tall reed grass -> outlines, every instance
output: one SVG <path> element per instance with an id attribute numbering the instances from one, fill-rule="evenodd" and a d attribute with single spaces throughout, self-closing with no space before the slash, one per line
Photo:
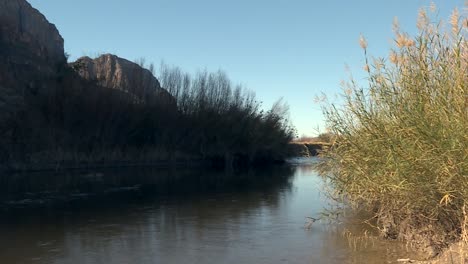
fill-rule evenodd
<path id="1" fill-rule="evenodd" d="M 468 30 L 467 7 L 461 12 L 455 9 L 447 22 L 437 19 L 435 6 L 419 10 L 418 33 L 414 38 L 400 30 L 398 23 L 394 21 L 395 45 L 387 58 L 373 58 L 367 55 L 367 41 L 361 36 L 360 44 L 364 51 L 366 63 L 364 69 L 368 74 L 368 84 L 363 88 L 353 79 L 344 85 L 345 105 L 326 104 L 323 109 L 331 132 L 336 135 L 334 146 L 325 155 L 321 167 L 333 188 L 335 197 L 355 208 L 364 208 L 375 213 L 377 226 L 385 237 L 404 239 L 434 255 L 453 241 L 468 241 L 468 118 L 468 44 L 466 40 Z"/>

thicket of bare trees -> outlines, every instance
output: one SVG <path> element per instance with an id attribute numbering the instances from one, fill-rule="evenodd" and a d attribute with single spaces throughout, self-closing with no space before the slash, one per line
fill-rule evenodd
<path id="1" fill-rule="evenodd" d="M 205 158 L 216 159 L 223 159 L 228 165 L 238 162 L 243 162 L 247 163 L 272 160 L 280 160 L 284 158 L 284 150 L 294 134 L 294 130 L 288 120 L 288 107 L 281 99 L 276 102 L 269 111 L 263 112 L 260 102 L 256 99 L 255 94 L 239 85 L 233 85 L 227 75 L 221 71 L 210 73 L 203 71 L 199 72 L 193 77 L 176 67 L 172 67 L 162 64 L 160 68 L 159 78 L 161 85 L 169 91 L 176 99 L 180 116 L 188 121 L 190 127 L 189 134 L 179 138 L 179 143 L 187 139 L 191 140 L 191 149 Z M 186 145 L 183 143 L 178 146 Z"/>
<path id="2" fill-rule="evenodd" d="M 178 68 L 162 65 L 159 76 L 161 84 L 176 98 L 167 103 L 167 98 L 155 98 L 144 103 L 135 103 L 127 94 L 114 89 L 107 89 L 82 79 L 69 68 L 62 69 L 58 78 L 38 81 L 34 86 L 41 89 L 25 89 L 24 102 L 10 119 L 1 121 L 8 124 L 7 129 L 2 131 L 2 165 L 19 166 L 31 164 L 53 164 L 137 161 L 170 161 L 202 159 L 219 165 L 238 166 L 284 159 L 287 143 L 292 139 L 294 132 L 287 119 L 288 108 L 280 99 L 269 111 L 263 111 L 253 93 L 239 86 L 234 86 L 224 72 L 209 73 L 205 71 L 191 76 Z"/>

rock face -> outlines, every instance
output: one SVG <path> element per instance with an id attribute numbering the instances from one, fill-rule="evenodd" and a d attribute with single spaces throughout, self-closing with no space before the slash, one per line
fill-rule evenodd
<path id="1" fill-rule="evenodd" d="M 47 21 L 45 17 L 25 0 L 0 0 L 0 110 L 2 110 L 2 102 L 6 98 L 11 98 L 10 94 L 14 95 L 15 91 L 19 95 L 24 94 L 25 89 L 34 94 L 50 87 L 50 80 L 60 77 L 63 72 L 67 67 L 64 51 L 64 41 L 55 26 Z M 116 89 L 128 94 L 130 99 L 136 102 L 169 102 L 172 106 L 176 101 L 166 90 L 161 88 L 158 81 L 151 72 L 134 63 L 111 54 L 107 54 L 95 59 L 83 57 L 70 65 L 81 78 L 92 81 L 103 87 Z"/>
<path id="2" fill-rule="evenodd" d="M 8 57 L 10 62 L 16 64 L 36 65 L 37 70 L 44 71 L 53 71 L 52 67 L 58 64 L 64 64 L 66 60 L 64 53 L 64 41 L 54 24 L 49 23 L 45 17 L 37 10 L 24 0 L 0 0 L 0 59 L 4 59 Z"/>
<path id="3" fill-rule="evenodd" d="M 14 120 L 14 113 L 18 111 L 24 104 L 24 96 L 29 92 L 35 93 L 45 87 L 43 80 L 56 76 L 60 66 L 66 65 L 66 59 L 64 53 L 64 42 L 57 29 L 54 25 L 49 23 L 45 17 L 37 10 L 24 0 L 0 0 L 0 126 L 11 127 L 6 120 Z"/>
<path id="4" fill-rule="evenodd" d="M 70 65 L 81 77 L 90 81 L 94 81 L 101 86 L 108 88 L 117 89 L 122 91 L 131 95 L 137 100 L 145 102 L 157 97 L 160 99 L 166 99 L 172 102 L 173 98 L 165 89 L 161 88 L 159 81 L 157 80 L 149 70 L 143 68 L 137 64 L 127 60 L 111 54 L 105 54 L 95 59 L 87 57 L 80 58 L 75 62 Z"/>

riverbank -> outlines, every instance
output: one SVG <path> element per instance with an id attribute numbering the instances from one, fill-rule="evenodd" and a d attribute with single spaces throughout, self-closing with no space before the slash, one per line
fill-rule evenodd
<path id="1" fill-rule="evenodd" d="M 131 167 L 139 168 L 143 167 L 162 168 L 160 169 L 174 167 L 181 168 L 190 167 L 188 168 L 197 167 L 208 167 L 213 166 L 211 162 L 204 160 L 177 160 L 173 161 L 165 160 L 157 160 L 155 161 L 142 161 L 138 162 L 134 161 L 93 162 L 53 162 L 38 164 L 14 164 L 7 166 L 0 167 L 0 172 L 6 173 L 27 172 L 51 172 L 79 170 L 107 169 L 110 168 L 133 168 Z"/>
<path id="2" fill-rule="evenodd" d="M 276 164 L 283 164 L 288 156 L 285 154 L 279 158 L 272 158 L 274 157 L 250 159 L 246 156 L 239 155 L 202 157 L 199 155 L 192 155 L 180 153 L 176 154 L 166 154 L 150 155 L 146 152 L 139 151 L 128 155 L 100 155 L 96 156 L 92 155 L 67 155 L 63 156 L 59 155 L 43 155 L 39 158 L 33 159 L 29 159 L 28 162 L 12 162 L 0 164 L 0 173 L 31 172 L 55 172 L 64 171 L 83 170 L 122 168 L 140 168 L 148 167 L 165 169 L 168 168 L 209 168 L 234 170 L 266 166 Z"/>

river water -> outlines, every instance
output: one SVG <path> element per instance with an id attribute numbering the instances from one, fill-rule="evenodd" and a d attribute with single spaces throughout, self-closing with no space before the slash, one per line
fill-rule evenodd
<path id="1" fill-rule="evenodd" d="M 21 174 L 0 176 L 0 264 L 29 263 L 114 263 L 274 263 L 397 263 L 397 258 L 406 258 L 410 254 L 402 243 L 385 241 L 371 237 L 348 236 L 347 229 L 358 235 L 365 233 L 365 226 L 355 219 L 348 219 L 345 224 L 330 224 L 324 220 L 314 222 L 309 230 L 304 228 L 307 216 L 317 217 L 327 204 L 323 191 L 323 182 L 314 169 L 315 159 L 299 159 L 288 165 L 237 173 L 196 169 L 163 170 L 159 169 L 124 169 L 88 172 Z"/>

